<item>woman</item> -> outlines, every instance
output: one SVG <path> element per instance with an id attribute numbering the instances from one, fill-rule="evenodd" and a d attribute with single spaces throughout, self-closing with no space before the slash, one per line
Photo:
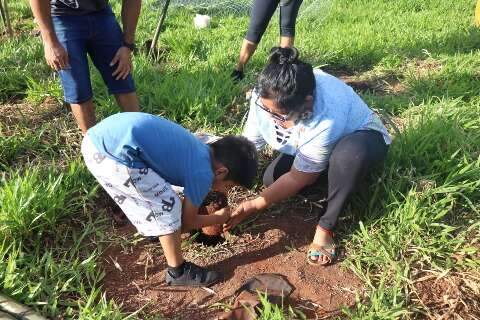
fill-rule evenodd
<path id="1" fill-rule="evenodd" d="M 385 127 L 377 116 L 351 88 L 338 79 L 320 70 L 313 70 L 312 65 L 298 60 L 298 51 L 294 48 L 281 48 L 277 47 L 272 49 L 268 64 L 259 76 L 252 98 L 244 135 L 260 149 L 266 143 L 281 153 L 269 166 L 264 173 L 264 183 L 266 187 L 256 199 L 243 202 L 235 211 L 225 227 L 228 230 L 247 217 L 300 192 L 316 182 L 328 181 L 327 209 L 318 222 L 314 238 L 307 255 L 307 260 L 310 264 L 323 265 L 332 263 L 336 257 L 333 230 L 349 196 L 373 169 L 384 162 L 391 140 Z"/>
<path id="2" fill-rule="evenodd" d="M 303 0 L 254 0 L 250 18 L 249 28 L 241 48 L 239 60 L 231 76 L 236 82 L 244 78 L 244 68 L 255 51 L 277 7 L 280 5 L 280 47 L 292 47 L 294 43 L 296 17 L 300 6 Z"/>

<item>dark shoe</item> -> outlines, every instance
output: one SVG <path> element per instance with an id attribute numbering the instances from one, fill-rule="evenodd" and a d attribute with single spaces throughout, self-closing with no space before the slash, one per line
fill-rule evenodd
<path id="1" fill-rule="evenodd" d="M 231 77 L 234 82 L 238 82 L 242 80 L 244 78 L 244 74 L 243 72 L 238 70 L 234 70 L 231 75 Z"/>
<path id="2" fill-rule="evenodd" d="M 220 274 L 215 271 L 211 271 L 196 265 L 190 262 L 185 262 L 183 274 L 175 278 L 167 270 L 166 275 L 166 281 L 167 285 L 174 286 L 189 286 L 194 287 L 209 286 L 219 281 L 220 279 Z"/>
<path id="3" fill-rule="evenodd" d="M 160 241 L 158 236 L 148 236 L 144 238 L 146 239 L 146 240 L 152 243 L 156 243 Z"/>

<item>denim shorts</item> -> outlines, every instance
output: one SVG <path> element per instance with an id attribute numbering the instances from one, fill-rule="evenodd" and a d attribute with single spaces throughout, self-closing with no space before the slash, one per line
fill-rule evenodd
<path id="1" fill-rule="evenodd" d="M 114 15 L 110 6 L 105 9 L 94 13 L 77 16 L 52 16 L 53 26 L 58 39 L 67 51 L 69 60 L 69 65 L 64 69 L 59 71 L 59 74 L 64 92 L 64 98 L 67 103 L 82 103 L 89 100 L 93 97 L 87 54 L 89 55 L 93 63 L 100 73 L 111 94 L 115 94 L 130 93 L 135 91 L 134 81 L 130 73 L 125 80 L 115 80 L 112 74 L 118 65 L 110 66 L 110 63 L 117 51 L 122 45 L 123 41 L 123 37 L 121 29 Z"/>

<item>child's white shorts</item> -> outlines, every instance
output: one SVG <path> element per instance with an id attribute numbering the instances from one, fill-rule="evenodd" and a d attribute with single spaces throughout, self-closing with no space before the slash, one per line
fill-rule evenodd
<path id="1" fill-rule="evenodd" d="M 158 236 L 172 233 L 180 229 L 182 208 L 181 201 L 177 194 L 173 191 L 171 185 L 150 168 L 142 168 L 140 169 L 130 168 L 107 157 L 100 153 L 91 141 L 87 134 L 83 140 L 81 149 L 84 159 L 89 170 L 94 176 L 100 184 L 119 206 L 128 218 L 135 226 L 140 234 L 147 236 Z"/>

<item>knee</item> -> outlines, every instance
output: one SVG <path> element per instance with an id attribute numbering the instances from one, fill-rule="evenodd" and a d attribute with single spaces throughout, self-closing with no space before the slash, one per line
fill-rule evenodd
<path id="1" fill-rule="evenodd" d="M 329 161 L 329 165 L 330 169 L 337 173 L 342 172 L 344 173 L 348 172 L 352 173 L 353 172 L 360 171 L 364 168 L 368 158 L 368 150 L 364 146 L 356 144 L 353 142 L 347 142 L 336 146 L 331 155 Z"/>
<path id="2" fill-rule="evenodd" d="M 263 175 L 263 185 L 266 187 L 268 187 L 273 184 L 275 180 L 272 166 L 268 166 Z"/>

